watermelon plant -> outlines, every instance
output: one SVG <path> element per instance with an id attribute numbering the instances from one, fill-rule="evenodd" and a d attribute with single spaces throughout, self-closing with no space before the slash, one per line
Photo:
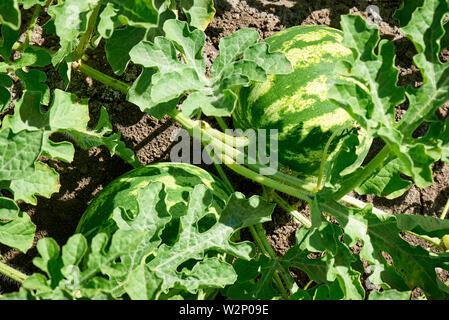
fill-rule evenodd
<path id="1" fill-rule="evenodd" d="M 378 27 L 353 14 L 340 17 L 342 30 L 321 26 L 295 26 L 259 42 L 258 31 L 244 28 L 220 40 L 219 53 L 209 70 L 203 52 L 206 37 L 204 31 L 214 14 L 213 1 L 128 1 L 100 0 L 28 1 L 10 0 L 1 5 L 0 101 L 5 109 L 11 100 L 8 89 L 14 74 L 24 83 L 25 91 L 10 114 L 4 117 L 0 131 L 0 187 L 11 192 L 0 197 L 0 242 L 24 252 L 31 247 L 35 229 L 27 214 L 19 211 L 17 199 L 36 204 L 36 195 L 47 197 L 58 190 L 57 174 L 41 161 L 40 155 L 70 162 L 74 156 L 71 142 L 55 143 L 51 138 L 53 133 L 62 132 L 84 149 L 102 144 L 137 168 L 111 182 L 91 203 L 79 222 L 77 230 L 62 248 L 51 238 L 40 239 L 36 246 L 39 256 L 33 262 L 42 272 L 27 275 L 0 262 L 0 272 L 22 284 L 19 291 L 1 296 L 7 299 L 213 299 L 219 293 L 228 299 L 284 299 L 288 300 L 353 299 L 410 299 L 413 288 L 421 288 L 426 299 L 448 299 L 449 287 L 440 275 L 449 268 L 447 207 L 440 218 L 387 213 L 348 194 L 352 192 L 396 199 L 414 184 L 420 188 L 432 185 L 432 165 L 437 161 L 449 162 L 448 120 L 443 121 L 434 114 L 449 98 L 448 67 L 439 57 L 448 44 L 449 4 L 446 0 L 405 1 L 395 15 L 403 32 L 417 50 L 412 63 L 420 70 L 423 79 L 421 87 L 399 87 L 394 42 L 380 38 Z M 141 167 L 135 156 L 113 132 L 104 107 L 96 128 L 88 129 L 87 102 L 61 90 L 49 91 L 41 67 L 51 63 L 69 85 L 71 69 L 77 69 L 96 80 L 126 94 L 128 100 L 156 119 L 168 115 L 201 141 L 215 162 L 218 177 L 191 164 L 159 163 Z M 267 239 L 262 223 L 269 220 L 276 204 L 302 224 L 296 235 L 296 243 L 283 257 L 277 256 Z M 278 130 L 279 169 L 268 175 L 263 159 L 248 154 L 253 142 L 249 129 Z M 83 56 L 89 47 L 97 47 L 103 38 L 108 62 L 116 75 L 124 74 L 130 61 L 143 69 L 131 86 L 91 67 Z M 51 15 L 45 29 L 60 38 L 60 50 L 54 52 L 29 44 L 33 26 L 43 7 Z M 232 185 L 221 165 L 263 186 L 263 195 L 247 198 Z M 21 17 L 20 4 L 23 9 L 35 8 L 25 42 L 18 42 Z M 301 288 L 291 275 L 292 268 L 304 271 L 310 282 Z M 310 206 L 310 217 L 295 210 L 289 199 L 295 198 Z M 383 149 L 367 158 L 374 138 L 385 141 Z M 413 246 L 403 235 L 420 238 L 428 246 Z M 234 128 L 243 129 L 240 136 L 230 134 L 227 118 L 232 117 Z M 241 229 L 248 228 L 254 242 L 241 241 Z M 397 106 L 406 102 L 408 110 L 399 118 L 395 111 Z M 426 134 L 417 137 L 416 130 L 426 124 Z M 362 280 L 366 273 L 373 289 L 368 289 Z M 217 129 L 207 122 L 214 116 Z M 268 150 L 270 143 L 255 142 Z M 11 59 L 13 51 L 22 57 Z M 50 106 L 44 113 L 40 106 Z"/>

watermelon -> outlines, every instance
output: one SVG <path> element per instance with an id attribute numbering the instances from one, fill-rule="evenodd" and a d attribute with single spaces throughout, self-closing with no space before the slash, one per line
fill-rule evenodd
<path id="1" fill-rule="evenodd" d="M 157 181 L 163 183 L 167 194 L 166 202 L 167 208 L 172 217 L 171 225 L 165 229 L 173 228 L 173 233 L 177 233 L 177 220 L 179 223 L 179 217 L 185 214 L 187 207 L 188 193 L 192 191 L 195 186 L 199 184 L 203 184 L 212 190 L 214 199 L 211 208 L 211 213 L 215 213 L 216 215 L 224 209 L 225 203 L 229 196 L 223 183 L 217 178 L 206 171 L 198 167 L 188 164 L 167 162 L 148 165 L 135 169 L 119 177 L 106 186 L 94 199 L 88 207 L 81 218 L 75 232 L 84 234 L 89 239 L 99 232 L 104 232 L 110 234 L 114 232 L 117 228 L 115 223 L 112 219 L 113 210 L 118 207 L 123 207 L 130 215 L 138 213 L 138 206 L 136 198 L 138 190 L 153 182 Z"/>
<path id="2" fill-rule="evenodd" d="M 265 40 L 273 52 L 283 52 L 293 65 L 293 72 L 285 75 L 272 75 L 268 77 L 268 81 L 243 88 L 239 92 L 239 101 L 233 113 L 234 127 L 244 129 L 278 129 L 278 140 L 279 162 L 301 176 L 312 178 L 317 175 L 325 146 L 332 133 L 340 127 L 356 123 L 347 112 L 327 98 L 328 89 L 331 83 L 337 79 L 335 68 L 338 62 L 352 59 L 352 52 L 342 44 L 343 33 L 339 30 L 323 26 L 296 26 L 284 30 L 273 35 Z M 329 150 L 331 155 L 336 153 L 342 140 L 341 137 L 337 137 Z"/>

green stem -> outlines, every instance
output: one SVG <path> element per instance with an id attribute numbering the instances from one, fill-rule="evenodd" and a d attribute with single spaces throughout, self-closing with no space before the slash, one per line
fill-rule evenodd
<path id="1" fill-rule="evenodd" d="M 307 228 L 310 228 L 312 225 L 309 219 L 290 206 L 291 205 L 280 196 L 277 193 L 273 192 L 272 195 L 272 199 L 281 207 L 291 215 L 298 221 Z"/>
<path id="2" fill-rule="evenodd" d="M 22 50 L 25 50 L 29 45 L 34 29 L 37 20 L 40 14 L 42 7 L 38 4 L 37 4 L 33 12 L 33 15 L 30 21 L 30 23 L 27 30 L 26 37 L 24 43 L 22 47 Z"/>
<path id="3" fill-rule="evenodd" d="M 266 245 L 262 239 L 267 239 L 260 235 L 255 226 L 251 226 L 248 228 L 254 240 L 257 245 L 261 250 L 263 254 L 271 258 L 275 257 L 275 255 L 273 251 L 271 255 L 268 248 L 272 249 L 270 245 L 266 246 Z M 282 286 L 282 282 L 277 273 L 275 273 L 274 278 L 275 283 L 276 285 L 283 295 L 285 299 L 288 299 L 288 295 L 283 285 Z"/>
<path id="4" fill-rule="evenodd" d="M 404 232 L 426 241 L 433 245 L 435 247 L 444 252 L 445 250 L 441 245 L 441 240 L 438 238 L 433 238 L 425 235 L 421 235 L 411 231 L 405 230 Z"/>
<path id="5" fill-rule="evenodd" d="M 344 126 L 333 132 L 333 133 L 326 143 L 323 153 L 320 165 L 318 179 L 315 192 L 316 191 L 317 192 L 322 189 L 321 188 L 323 179 L 325 175 L 324 173 L 325 165 L 327 161 L 329 155 L 328 152 L 331 144 L 338 135 L 339 135 L 345 130 L 353 127 L 353 124 L 349 124 L 345 126 Z"/>
<path id="6" fill-rule="evenodd" d="M 368 204 L 364 202 L 353 197 L 347 195 L 343 197 L 342 196 L 341 201 L 347 204 L 349 204 L 361 209 L 362 209 Z M 372 212 L 379 215 L 391 215 L 375 207 L 373 207 Z"/>
<path id="7" fill-rule="evenodd" d="M 220 117 L 215 117 L 216 120 L 221 129 L 224 131 L 227 129 L 229 129 L 224 120 Z"/>
<path id="8" fill-rule="evenodd" d="M 239 174 L 245 177 L 258 183 L 277 190 L 284 193 L 308 202 L 310 204 L 311 199 L 299 189 L 288 185 L 283 184 L 277 181 L 267 177 L 259 174 L 243 166 L 238 164 L 232 159 L 224 155 L 223 158 L 224 162 L 230 169 Z"/>
<path id="9" fill-rule="evenodd" d="M 362 170 L 359 174 L 355 175 L 343 184 L 341 188 L 334 194 L 333 199 L 337 201 L 353 190 L 366 180 L 377 168 L 381 166 L 384 160 L 391 152 L 389 147 L 385 146 Z"/>
<path id="10" fill-rule="evenodd" d="M 99 3 L 94 9 L 92 13 L 89 18 L 87 28 L 82 37 L 73 55 L 72 61 L 78 61 L 82 57 L 84 53 L 87 48 L 88 44 L 96 25 L 96 22 L 100 12 L 101 6 Z"/>
<path id="11" fill-rule="evenodd" d="M 0 262 L 0 273 L 20 283 L 23 283 L 26 279 L 28 276 L 17 270 L 11 267 L 4 263 Z"/>
<path id="12" fill-rule="evenodd" d="M 234 162 L 230 165 L 225 164 L 237 173 L 244 173 L 244 176 L 250 179 L 255 178 L 255 181 L 272 188 L 303 200 L 309 201 L 308 195 L 310 195 L 315 188 L 315 185 L 285 174 L 278 172 L 273 175 L 277 180 L 271 179 L 256 173 L 252 170 L 246 168 L 237 164 Z M 120 91 L 126 94 L 130 87 L 128 84 L 113 78 L 87 65 L 82 61 L 80 61 L 79 70 L 96 80 L 102 83 Z M 191 134 L 193 133 L 193 129 L 199 127 L 198 123 L 184 116 L 179 110 L 174 110 L 168 113 L 172 118 L 182 125 Z M 207 127 L 206 130 L 200 129 L 203 133 L 206 133 L 206 138 L 211 140 L 215 138 L 214 142 L 227 151 L 230 147 L 219 141 L 218 137 L 212 136 L 211 132 Z M 263 166 L 257 165 L 249 165 L 247 166 L 260 169 Z M 237 139 L 233 143 L 240 144 Z M 238 150 L 234 149 L 230 151 L 238 152 Z"/>
<path id="13" fill-rule="evenodd" d="M 125 94 L 127 93 L 130 87 L 129 85 L 123 82 L 113 78 L 87 65 L 82 61 L 80 61 L 78 66 L 79 70 L 96 80 L 117 90 Z"/>
<path id="14" fill-rule="evenodd" d="M 289 185 L 293 187 L 300 188 L 302 191 L 310 196 L 314 196 L 316 188 L 316 184 L 312 182 L 308 181 L 292 176 L 279 171 L 278 171 L 273 174 L 269 176 L 271 178 L 285 184 Z M 257 172 L 264 168 L 264 166 L 257 164 L 249 164 L 245 164 L 252 170 Z"/>
<path id="15" fill-rule="evenodd" d="M 314 281 L 312 280 L 310 280 L 303 289 L 303 290 L 307 290 Z"/>
<path id="16" fill-rule="evenodd" d="M 447 213 L 449 210 L 449 199 L 448 199 L 442 213 L 440 217 L 441 220 L 442 218 L 442 220 L 446 218 Z"/>

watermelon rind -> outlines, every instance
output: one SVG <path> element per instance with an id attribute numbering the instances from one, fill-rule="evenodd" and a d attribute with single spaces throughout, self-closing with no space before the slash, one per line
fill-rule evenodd
<path id="1" fill-rule="evenodd" d="M 284 30 L 273 35 L 265 40 L 268 44 L 271 52 L 283 52 L 293 65 L 293 73 L 281 75 L 270 75 L 267 81 L 240 89 L 239 94 L 239 100 L 233 114 L 234 128 L 247 129 L 278 129 L 278 152 L 280 165 L 297 175 L 314 180 L 318 174 L 326 143 L 335 131 L 345 126 L 356 126 L 354 119 L 343 109 L 329 99 L 327 95 L 329 87 L 337 80 L 336 64 L 344 60 L 352 61 L 352 51 L 342 44 L 343 34 L 340 30 L 324 26 L 296 26 Z M 357 130 L 345 130 L 334 139 L 327 155 L 328 159 L 332 159 L 332 155 L 336 154 L 345 137 L 350 134 L 357 134 Z"/>
<path id="2" fill-rule="evenodd" d="M 213 192 L 213 202 L 211 206 L 211 213 L 217 214 L 222 211 L 229 196 L 223 183 L 216 177 L 199 167 L 184 163 L 162 162 L 141 167 L 130 171 L 111 182 L 95 197 L 82 216 L 75 232 L 84 234 L 89 239 L 101 232 L 111 234 L 118 228 L 112 218 L 114 209 L 120 207 L 132 215 L 138 213 L 137 195 L 139 190 L 154 182 L 161 182 L 164 186 L 166 194 L 166 203 L 168 211 L 174 220 L 185 214 L 187 207 L 189 194 L 197 184 L 203 184 Z"/>

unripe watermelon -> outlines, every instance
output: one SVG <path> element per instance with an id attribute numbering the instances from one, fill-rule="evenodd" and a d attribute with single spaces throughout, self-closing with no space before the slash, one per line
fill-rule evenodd
<path id="1" fill-rule="evenodd" d="M 336 78 L 335 66 L 340 60 L 352 60 L 351 51 L 342 44 L 343 36 L 341 31 L 323 26 L 296 26 L 284 30 L 266 39 L 272 52 L 283 52 L 293 65 L 293 72 L 286 75 L 275 75 L 269 76 L 268 81 L 241 89 L 239 93 L 239 101 L 233 114 L 234 127 L 244 129 L 277 129 L 279 136 L 279 162 L 293 170 L 299 175 L 307 177 L 313 177 L 318 173 L 325 146 L 334 131 L 347 124 L 355 123 L 349 114 L 328 99 L 327 94 L 329 86 Z M 341 140 L 337 136 L 329 151 L 335 153 Z"/>
<path id="2" fill-rule="evenodd" d="M 167 194 L 166 202 L 167 208 L 173 218 L 172 221 L 176 221 L 181 216 L 185 214 L 187 207 L 188 193 L 192 191 L 196 185 L 203 184 L 212 190 L 214 198 L 211 208 L 211 213 L 219 213 L 224 207 L 229 195 L 221 181 L 206 171 L 198 167 L 189 164 L 168 162 L 153 164 L 135 169 L 119 177 L 106 186 L 95 198 L 85 211 L 77 227 L 76 232 L 84 234 L 88 239 L 100 232 L 113 233 L 116 229 L 115 223 L 112 219 L 113 210 L 120 206 L 128 212 L 132 214 L 138 212 L 138 206 L 136 198 L 138 190 L 153 182 L 159 182 L 163 183 Z"/>

